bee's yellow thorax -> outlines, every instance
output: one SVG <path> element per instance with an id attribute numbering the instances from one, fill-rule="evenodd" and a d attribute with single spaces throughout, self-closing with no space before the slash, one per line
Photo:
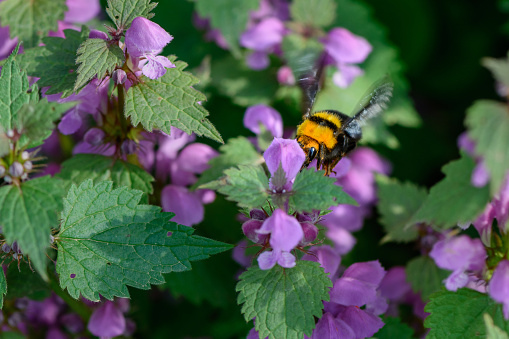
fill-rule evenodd
<path id="1" fill-rule="evenodd" d="M 336 129 L 340 129 L 342 125 L 342 123 L 339 117 L 326 111 L 320 111 L 315 113 L 311 116 L 323 119 L 328 121 L 335 125 L 338 128 Z"/>
<path id="2" fill-rule="evenodd" d="M 298 126 L 297 132 L 297 136 L 305 135 L 315 140 L 321 144 L 323 143 L 328 149 L 332 149 L 336 145 L 337 141 L 334 135 L 334 131 L 330 128 L 326 126 L 321 126 L 317 123 L 308 119 Z M 339 122 L 339 119 L 336 120 Z"/>

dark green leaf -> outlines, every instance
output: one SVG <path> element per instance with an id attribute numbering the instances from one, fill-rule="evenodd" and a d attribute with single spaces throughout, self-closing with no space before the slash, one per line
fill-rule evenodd
<path id="1" fill-rule="evenodd" d="M 17 129 L 31 142 L 31 148 L 40 145 L 51 133 L 55 127 L 54 122 L 61 117 L 61 115 L 72 107 L 77 103 L 64 103 L 60 104 L 56 102 L 48 102 L 46 98 L 44 98 L 40 101 L 27 103 L 18 111 L 18 121 L 16 125 Z"/>
<path id="2" fill-rule="evenodd" d="M 260 338 L 268 337 L 272 339 L 279 338 L 303 338 L 303 333 L 310 337 L 315 325 L 314 317 L 321 318 L 323 306 L 322 300 L 329 301 L 329 290 L 333 283 L 318 263 L 300 260 L 294 268 L 286 269 L 276 266 L 270 270 L 261 270 L 256 266 L 251 267 L 240 276 L 240 280 L 235 289 L 239 292 L 238 303 L 242 304 L 242 312 L 247 322 L 255 318 L 255 328 L 259 333 Z"/>
<path id="3" fill-rule="evenodd" d="M 275 76 L 269 70 L 259 71 L 255 71 L 248 68 L 243 60 L 236 60 L 231 55 L 212 63 L 211 75 L 212 83 L 222 94 L 229 97 L 234 103 L 245 107 L 258 104 L 270 104 L 278 88 L 277 82 L 275 80 Z"/>
<path id="4" fill-rule="evenodd" d="M 17 262 L 13 262 L 8 268 L 7 273 L 8 292 L 4 299 L 9 300 L 13 300 L 18 298 L 27 297 L 33 300 L 39 300 L 51 296 L 51 291 L 47 283 L 42 280 L 39 274 L 32 271 L 28 264 L 22 262 L 18 270 Z"/>
<path id="5" fill-rule="evenodd" d="M 141 191 L 145 193 L 141 202 L 148 203 L 148 195 L 153 193 L 152 183 L 155 179 L 141 168 L 132 164 L 120 160 L 116 160 L 105 156 L 93 154 L 76 154 L 62 164 L 62 168 L 58 176 L 65 180 L 67 191 L 71 186 L 71 184 L 79 185 L 84 181 L 91 178 L 96 184 L 102 181 L 111 180 L 114 184 L 114 188 L 124 186 Z"/>
<path id="6" fill-rule="evenodd" d="M 7 0 L 0 3 L 0 20 L 3 26 L 9 26 L 10 34 L 11 38 L 18 37 L 23 43 L 25 48 L 29 48 L 37 46 L 40 42 L 41 38 L 45 37 L 50 30 L 54 31 L 58 31 L 58 25 L 57 20 L 64 20 L 64 12 L 68 9 L 64 0 Z"/>
<path id="7" fill-rule="evenodd" d="M 203 172 L 194 187 L 219 179 L 223 175 L 223 171 L 229 168 L 239 165 L 255 164 L 261 160 L 263 160 L 249 140 L 244 137 L 238 137 L 227 140 L 227 143 L 219 148 L 221 154 L 209 161 L 210 168 Z"/>
<path id="8" fill-rule="evenodd" d="M 427 256 L 421 256 L 411 260 L 407 263 L 406 270 L 407 281 L 409 282 L 412 287 L 413 291 L 421 293 L 422 299 L 426 301 L 431 294 L 442 289 L 443 285 L 443 280 L 446 279 L 449 274 L 448 272 L 437 267 L 433 259 Z"/>
<path id="9" fill-rule="evenodd" d="M 146 130 L 151 131 L 156 128 L 170 135 L 170 127 L 174 126 L 189 134 L 194 133 L 205 136 L 219 142 L 223 142 L 219 133 L 206 117 L 209 115 L 206 109 L 197 102 L 207 100 L 204 95 L 192 87 L 199 81 L 191 74 L 182 70 L 188 65 L 181 61 L 175 61 L 176 57 L 172 56 L 170 60 L 175 63 L 176 67 L 167 70 L 165 75 L 155 80 L 143 77 L 143 82 L 130 88 L 126 93 L 125 114 L 135 126 L 141 123 Z"/>
<path id="10" fill-rule="evenodd" d="M 483 157 L 484 163 L 491 175 L 490 188 L 492 195 L 498 193 L 509 167 L 509 135 L 509 114 L 506 103 L 483 100 L 475 102 L 468 110 L 465 122 L 468 129 L 468 135 L 476 142 L 475 151 L 477 155 Z"/>
<path id="11" fill-rule="evenodd" d="M 509 329 L 509 322 L 504 319 L 501 305 L 497 304 L 488 295 L 469 289 L 464 288 L 456 292 L 448 291 L 437 292 L 431 296 L 430 301 L 425 308 L 425 312 L 432 313 L 426 318 L 424 326 L 431 329 L 426 338 L 429 339 L 459 339 L 477 337 L 481 338 L 487 335 L 483 314 L 487 314 L 491 316 L 496 326 L 507 332 Z"/>
<path id="12" fill-rule="evenodd" d="M 296 0 L 291 3 L 290 10 L 292 19 L 296 21 L 312 27 L 325 27 L 331 24 L 335 20 L 336 3 L 332 0 L 315 0 L 311 1 L 307 0 Z"/>
<path id="13" fill-rule="evenodd" d="M 20 187 L 12 185 L 8 186 L 4 186 L 0 188 L 0 223 L 3 227 L 4 234 L 8 244 L 17 241 L 24 254 L 29 256 L 33 266 L 43 278 L 47 278 L 46 267 L 46 250 L 50 245 L 50 229 L 58 227 L 58 214 L 62 207 L 62 198 L 64 194 L 62 181 L 58 179 L 45 176 L 22 183 Z"/>
<path id="14" fill-rule="evenodd" d="M 222 33 L 232 52 L 236 57 L 240 57 L 240 50 L 238 42 L 241 34 L 247 27 L 247 23 L 249 18 L 249 12 L 258 9 L 259 5 L 259 0 L 245 0 L 241 1 L 235 0 L 216 0 L 212 1 L 204 0 L 196 0 L 196 10 L 201 17 L 209 18 L 212 28 L 218 29 Z"/>
<path id="15" fill-rule="evenodd" d="M 244 207 L 253 208 L 262 206 L 267 199 L 269 186 L 268 185 L 268 179 L 263 169 L 260 165 L 239 165 L 238 168 L 231 168 L 224 171 L 225 177 L 201 186 L 198 188 L 205 188 L 217 190 L 221 194 L 226 195 L 226 199 L 237 202 L 240 207 Z"/>
<path id="16" fill-rule="evenodd" d="M 140 16 L 150 19 L 155 15 L 151 12 L 157 5 L 157 3 L 152 3 L 151 0 L 108 0 L 106 11 L 109 16 L 118 28 L 127 29 L 129 28 L 133 19 Z"/>
<path id="17" fill-rule="evenodd" d="M 383 319 L 385 324 L 383 328 L 378 331 L 374 336 L 375 338 L 380 339 L 409 339 L 413 338 L 414 330 L 406 324 L 401 322 L 399 318 L 388 317 Z"/>
<path id="18" fill-rule="evenodd" d="M 30 96 L 27 92 L 29 87 L 26 73 L 21 70 L 19 65 L 15 59 L 18 49 L 17 47 L 2 68 L 0 78 L 0 129 L 7 130 L 13 128 L 13 124 L 16 120 L 18 110 L 25 104 L 29 102 Z"/>
<path id="19" fill-rule="evenodd" d="M 295 179 L 289 199 L 289 207 L 298 212 L 327 209 L 332 206 L 340 204 L 348 204 L 357 205 L 356 201 L 346 193 L 343 190 L 340 186 L 334 184 L 337 179 L 324 176 L 324 171 L 316 171 L 313 169 L 305 169 L 299 173 Z"/>
<path id="20" fill-rule="evenodd" d="M 506 58 L 502 59 L 486 58 L 482 58 L 482 65 L 490 70 L 496 80 L 503 84 L 507 87 L 509 87 L 509 60 Z"/>
<path id="21" fill-rule="evenodd" d="M 5 274 L 3 268 L 0 273 L 0 309 L 3 309 L 4 295 L 7 294 L 7 284 Z"/>
<path id="22" fill-rule="evenodd" d="M 401 183 L 394 179 L 390 179 L 383 176 L 377 176 L 378 200 L 378 211 L 381 216 L 380 221 L 384 228 L 387 234 L 382 240 L 384 242 L 388 241 L 405 242 L 415 240 L 418 236 L 416 227 L 411 222 L 412 217 L 422 204 L 427 196 L 426 190 L 410 183 Z"/>
<path id="23" fill-rule="evenodd" d="M 94 185 L 92 180 L 86 180 L 78 188 L 73 185 L 64 201 L 64 209 L 61 216 L 62 222 L 60 231 L 56 238 L 58 246 L 57 268 L 61 287 L 67 290 L 72 297 L 77 298 L 81 295 L 90 300 L 99 301 L 99 294 L 110 300 L 114 297 L 129 297 L 127 285 L 143 289 L 149 289 L 151 284 L 164 284 L 164 273 L 187 271 L 191 269 L 190 261 L 206 259 L 211 255 L 230 249 L 230 245 L 202 237 L 192 235 L 194 229 L 170 221 L 174 214 L 161 212 L 160 207 L 149 205 L 138 205 L 143 193 L 124 186 L 113 190 L 113 182 L 107 181 Z"/>
<path id="24" fill-rule="evenodd" d="M 74 87 L 77 77 L 77 72 L 76 57 L 79 46 L 88 39 L 89 31 L 84 25 L 81 32 L 69 29 L 64 31 L 65 39 L 58 37 L 46 37 L 42 39 L 45 46 L 41 46 L 25 50 L 24 54 L 17 57 L 23 69 L 27 71 L 28 75 L 40 78 L 37 83 L 41 87 L 51 86 L 46 92 L 47 95 L 61 93 L 63 98 L 67 97 L 74 92 Z"/>
<path id="25" fill-rule="evenodd" d="M 507 333 L 503 331 L 498 327 L 494 324 L 493 320 L 490 316 L 490 315 L 485 313 L 483 316 L 486 328 L 486 332 L 487 334 L 486 338 L 489 339 L 509 339 L 509 337 Z"/>
<path id="26" fill-rule="evenodd" d="M 77 52 L 78 56 L 76 60 L 76 64 L 80 64 L 77 70 L 78 75 L 74 87 L 74 91 L 78 91 L 86 85 L 91 80 L 97 76 L 98 79 L 102 79 L 107 75 L 111 75 L 117 66 L 121 67 L 125 60 L 124 53 L 118 45 L 112 44 L 105 40 L 97 38 L 98 39 L 88 39 L 81 44 Z"/>
<path id="27" fill-rule="evenodd" d="M 26 337 L 20 333 L 16 332 L 0 332 L 0 339 L 26 339 Z"/>
<path id="28" fill-rule="evenodd" d="M 451 162 L 443 167 L 442 170 L 446 177 L 430 189 L 430 192 L 421 207 L 415 214 L 412 220 L 413 223 L 422 222 L 426 222 L 435 226 L 439 229 L 446 229 L 455 226 L 459 223 L 465 223 L 474 220 L 484 209 L 490 199 L 488 187 L 478 188 L 472 186 L 470 181 L 472 172 L 475 166 L 475 161 L 464 154 L 460 159 Z"/>

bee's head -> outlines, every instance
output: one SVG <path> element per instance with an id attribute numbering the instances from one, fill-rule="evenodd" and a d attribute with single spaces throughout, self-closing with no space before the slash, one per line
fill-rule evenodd
<path id="1" fill-rule="evenodd" d="M 297 137 L 297 140 L 299 144 L 303 150 L 306 155 L 306 159 L 305 164 L 309 164 L 315 158 L 318 153 L 319 149 L 319 143 L 314 139 L 304 135 Z"/>

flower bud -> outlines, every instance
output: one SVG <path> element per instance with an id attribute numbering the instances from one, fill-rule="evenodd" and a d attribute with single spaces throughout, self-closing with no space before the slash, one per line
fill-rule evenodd
<path id="1" fill-rule="evenodd" d="M 295 78 L 292 71 L 290 67 L 286 66 L 281 66 L 283 67 L 280 67 L 277 73 L 277 79 L 280 84 L 290 86 L 295 84 Z"/>
<path id="2" fill-rule="evenodd" d="M 105 135 L 104 131 L 98 128 L 92 128 L 88 130 L 84 136 L 85 143 L 86 142 L 94 146 L 98 146 L 98 145 L 102 144 Z"/>
<path id="3" fill-rule="evenodd" d="M 13 162 L 13 163 L 9 168 L 9 174 L 13 177 L 22 177 L 20 176 L 24 173 L 24 169 L 22 164 L 18 162 Z"/>
<path id="4" fill-rule="evenodd" d="M 31 170 L 33 167 L 33 163 L 30 161 L 25 161 L 23 165 L 23 167 L 27 170 Z"/>
<path id="5" fill-rule="evenodd" d="M 250 240 L 255 243 L 262 243 L 267 239 L 268 235 L 262 234 L 257 233 L 256 231 L 260 229 L 263 223 L 262 221 L 258 220 L 249 220 L 242 225 L 242 230 L 245 236 Z"/>
<path id="6" fill-rule="evenodd" d="M 121 148 L 122 153 L 126 155 L 133 154 L 136 150 L 137 146 L 135 142 L 133 140 L 127 139 L 122 143 Z"/>
<path id="7" fill-rule="evenodd" d="M 304 235 L 304 236 L 300 243 L 300 244 L 304 246 L 309 244 L 310 243 L 315 240 L 318 234 L 318 228 L 313 224 L 308 222 L 304 222 L 299 224 L 301 225 Z"/>
<path id="8" fill-rule="evenodd" d="M 121 69 L 118 69 L 113 72 L 112 78 L 115 84 L 124 84 L 127 78 L 127 75 L 125 71 Z"/>
<path id="9" fill-rule="evenodd" d="M 1 248 L 4 253 L 9 253 L 11 250 L 11 246 L 9 245 L 10 244 L 4 243 Z"/>
<path id="10" fill-rule="evenodd" d="M 264 220 L 268 217 L 267 216 L 262 210 L 256 209 L 254 209 L 250 211 L 249 216 L 250 214 L 250 219 L 263 220 Z"/>
<path id="11" fill-rule="evenodd" d="M 0 166 L 0 177 L 2 177 L 5 173 L 6 171 L 5 166 L 4 168 L 1 164 Z"/>
<path id="12" fill-rule="evenodd" d="M 23 151 L 21 155 L 22 160 L 28 160 L 30 156 L 28 152 L 24 151 Z"/>

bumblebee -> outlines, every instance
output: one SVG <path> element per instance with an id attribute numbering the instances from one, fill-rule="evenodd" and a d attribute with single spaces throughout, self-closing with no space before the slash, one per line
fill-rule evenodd
<path id="1" fill-rule="evenodd" d="M 312 107 L 318 92 L 322 66 L 313 75 L 303 78 L 299 81 L 304 93 L 305 112 L 302 123 L 297 128 L 296 139 L 306 155 L 306 158 L 301 170 L 307 167 L 316 157 L 317 161 L 317 169 L 325 169 L 325 176 L 329 176 L 336 165 L 342 158 L 355 148 L 362 136 L 362 127 L 369 119 L 378 115 L 387 108 L 393 89 L 393 83 L 386 79 L 379 81 L 362 101 L 361 109 L 352 116 L 347 115 L 335 110 L 325 110 L 311 113 Z"/>

